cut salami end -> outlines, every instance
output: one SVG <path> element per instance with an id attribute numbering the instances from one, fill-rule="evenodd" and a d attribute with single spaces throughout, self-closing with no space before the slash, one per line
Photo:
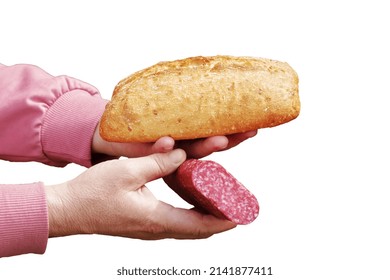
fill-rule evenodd
<path id="1" fill-rule="evenodd" d="M 191 159 L 184 162 L 175 173 L 165 178 L 166 183 L 180 196 L 189 203 L 199 209 L 212 214 L 217 217 L 227 219 L 237 224 L 248 224 L 255 220 L 259 213 L 259 205 L 255 196 L 219 164 L 213 161 L 203 160 Z"/>

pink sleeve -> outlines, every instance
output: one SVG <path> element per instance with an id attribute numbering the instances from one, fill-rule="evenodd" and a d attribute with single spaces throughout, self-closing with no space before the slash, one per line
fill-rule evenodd
<path id="1" fill-rule="evenodd" d="M 48 219 L 46 202 L 44 188 L 40 182 L 35 184 L 17 185 L 0 185 L 0 257 L 12 256 L 21 254 L 34 253 L 43 254 L 46 248 L 48 237 Z"/>
<path id="2" fill-rule="evenodd" d="M 16 65 L 8 67 L 0 65 L 0 110 L 1 114 L 0 123 L 0 158 L 11 161 L 36 161 L 55 166 L 64 166 L 71 162 L 86 166 L 91 166 L 91 144 L 93 133 L 104 109 L 107 101 L 102 99 L 97 89 L 90 85 L 76 79 L 65 76 L 54 77 L 35 66 L 29 65 Z"/>
<path id="3" fill-rule="evenodd" d="M 0 159 L 11 161 L 36 161 L 55 166 L 64 166 L 69 163 L 73 162 L 87 167 L 92 165 L 91 148 L 92 136 L 107 102 L 101 98 L 97 90 L 93 86 L 73 78 L 65 76 L 54 77 L 36 66 L 24 65 L 5 66 L 0 64 Z M 48 215 L 43 183 L 22 185 L 0 185 L 0 257 L 29 253 L 41 253 L 45 251 L 48 238 Z"/>

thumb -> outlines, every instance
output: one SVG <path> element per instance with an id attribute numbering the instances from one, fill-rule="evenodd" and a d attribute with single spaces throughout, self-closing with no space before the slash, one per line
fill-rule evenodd
<path id="1" fill-rule="evenodd" d="M 186 158 L 186 153 L 181 149 L 176 149 L 166 153 L 159 153 L 150 155 L 145 157 L 134 159 L 138 163 L 133 165 L 133 174 L 137 174 L 137 185 L 140 186 L 144 185 L 146 183 L 165 176 L 173 172 L 183 163 Z"/>

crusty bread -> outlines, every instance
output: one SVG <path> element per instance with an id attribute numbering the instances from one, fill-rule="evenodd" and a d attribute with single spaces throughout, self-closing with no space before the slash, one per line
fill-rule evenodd
<path id="1" fill-rule="evenodd" d="M 201 138 L 210 136 L 231 134 L 280 125 L 296 118 L 300 110 L 300 103 L 298 93 L 298 77 L 295 71 L 286 63 L 267 59 L 247 57 L 216 56 L 212 57 L 195 57 L 169 62 L 162 62 L 133 74 L 118 83 L 102 117 L 100 128 L 100 134 L 104 140 L 118 142 L 152 142 L 163 136 L 170 136 L 177 140 Z"/>

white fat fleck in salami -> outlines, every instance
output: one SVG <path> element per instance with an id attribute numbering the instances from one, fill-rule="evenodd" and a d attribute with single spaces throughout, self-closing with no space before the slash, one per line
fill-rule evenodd
<path id="1" fill-rule="evenodd" d="M 259 211 L 259 205 L 254 195 L 247 189 L 235 178 L 220 165 L 217 162 L 202 160 L 191 159 L 184 162 L 175 173 L 166 179 L 167 184 L 185 200 L 197 208 L 210 213 L 218 217 L 227 219 L 239 224 L 249 224 L 257 218 Z"/>

